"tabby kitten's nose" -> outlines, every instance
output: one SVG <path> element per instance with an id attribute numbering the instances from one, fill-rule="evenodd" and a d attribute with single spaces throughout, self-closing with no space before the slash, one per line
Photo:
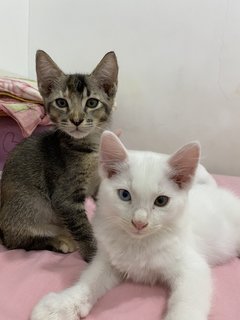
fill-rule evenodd
<path id="1" fill-rule="evenodd" d="M 83 121 L 83 119 L 79 120 L 75 121 L 77 120 L 71 119 L 70 120 L 77 128 Z"/>

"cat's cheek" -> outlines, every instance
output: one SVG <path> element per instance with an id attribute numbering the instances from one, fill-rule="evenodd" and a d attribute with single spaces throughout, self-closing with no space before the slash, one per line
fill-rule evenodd
<path id="1" fill-rule="evenodd" d="M 161 212 L 161 210 L 154 210 L 151 215 L 150 219 L 149 220 L 149 224 L 153 226 L 162 225 L 166 219 L 165 213 Z"/>

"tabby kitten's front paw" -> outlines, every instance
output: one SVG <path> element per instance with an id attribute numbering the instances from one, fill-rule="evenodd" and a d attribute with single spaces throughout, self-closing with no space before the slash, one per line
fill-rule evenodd
<path id="1" fill-rule="evenodd" d="M 70 289 L 60 293 L 50 293 L 43 298 L 36 306 L 33 310 L 31 316 L 30 320 L 78 320 L 87 316 L 90 311 L 92 307 L 92 303 L 91 303 L 89 298 L 87 292 L 82 291 L 78 291 L 76 295 L 72 295 L 69 291 Z"/>
<path id="2" fill-rule="evenodd" d="M 58 251 L 62 252 L 63 253 L 70 253 L 75 251 L 79 248 L 77 242 L 70 238 L 66 236 L 62 236 L 60 235 L 52 240 L 52 244 L 54 248 Z"/>

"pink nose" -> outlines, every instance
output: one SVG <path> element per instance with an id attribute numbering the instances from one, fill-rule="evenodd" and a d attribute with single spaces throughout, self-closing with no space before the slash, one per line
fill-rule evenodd
<path id="1" fill-rule="evenodd" d="M 145 222 L 132 220 L 133 221 L 131 221 L 134 226 L 137 230 L 141 230 L 145 228 L 145 227 L 149 224 Z"/>

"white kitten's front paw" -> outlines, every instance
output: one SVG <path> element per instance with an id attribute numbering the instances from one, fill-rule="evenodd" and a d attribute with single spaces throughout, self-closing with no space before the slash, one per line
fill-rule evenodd
<path id="1" fill-rule="evenodd" d="M 45 296 L 36 306 L 33 310 L 31 316 L 30 320 L 79 320 L 79 318 L 86 317 L 91 309 L 92 305 L 88 296 L 82 292 L 78 292 L 78 296 L 74 296 L 67 290 L 61 293 L 51 293 Z"/>
<path id="2" fill-rule="evenodd" d="M 78 319 L 78 315 L 75 308 L 74 304 L 70 303 L 72 302 L 67 299 L 64 299 L 63 295 L 61 293 L 59 294 L 55 293 L 51 293 L 47 295 L 46 295 L 36 306 L 33 310 L 32 314 L 31 315 L 31 320 L 62 320 L 67 319 L 72 320 L 76 320 Z"/>
<path id="3" fill-rule="evenodd" d="M 181 313 L 168 313 L 164 319 L 165 320 L 207 320 L 207 316 L 203 316 L 198 314 L 190 313 L 186 311 L 187 312 Z"/>

